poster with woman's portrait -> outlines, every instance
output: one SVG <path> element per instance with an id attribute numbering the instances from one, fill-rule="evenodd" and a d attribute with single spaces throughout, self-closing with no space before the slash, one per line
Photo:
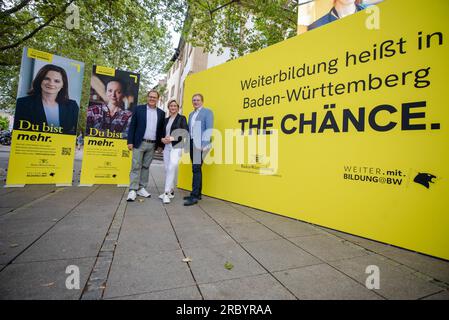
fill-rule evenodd
<path id="1" fill-rule="evenodd" d="M 91 80 L 90 96 L 87 110 L 86 129 L 86 135 L 80 181 L 80 185 L 107 184 L 128 185 L 132 155 L 127 146 L 127 134 L 131 121 L 133 108 L 137 105 L 140 78 L 139 74 L 107 67 L 94 65 Z"/>
<path id="2" fill-rule="evenodd" d="M 63 57 L 46 53 L 29 48 L 25 48 L 23 54 L 15 113 L 13 129 L 18 130 L 75 135 L 77 127 L 84 70 L 84 63 Z"/>
<path id="3" fill-rule="evenodd" d="M 131 120 L 133 108 L 137 105 L 138 94 L 140 75 L 138 74 L 116 69 L 97 66 L 93 66 L 93 71 L 91 81 L 90 97 L 87 111 L 86 132 L 86 136 L 122 139 L 126 139 L 128 130 Z"/>
<path id="4" fill-rule="evenodd" d="M 43 184 L 72 185 L 75 144 L 84 70 L 84 63 L 64 57 L 30 48 L 24 48 L 23 53 L 13 125 L 12 140 L 7 179 L 7 185 Z"/>

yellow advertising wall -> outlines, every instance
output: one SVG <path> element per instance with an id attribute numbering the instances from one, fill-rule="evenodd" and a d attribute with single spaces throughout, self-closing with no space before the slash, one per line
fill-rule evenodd
<path id="1" fill-rule="evenodd" d="M 215 197 L 354 234 L 449 260 L 449 108 L 446 95 L 449 71 L 448 24 L 449 1 L 443 0 L 425 2 L 398 0 L 388 0 L 377 6 L 378 10 L 362 12 L 270 47 L 187 78 L 183 105 L 185 115 L 192 111 L 190 97 L 197 92 L 204 93 L 206 106 L 214 110 L 215 126 L 222 134 L 222 138 L 215 136 L 215 146 L 224 143 L 224 129 L 242 129 L 239 120 L 272 117 L 272 129 L 278 130 L 278 165 L 273 174 L 259 174 L 257 165 L 215 163 L 203 166 L 203 193 Z M 280 70 L 285 72 L 294 67 L 298 70 L 304 65 L 316 65 L 324 61 L 319 72 L 280 82 Z M 178 187 L 191 189 L 191 166 L 183 163 L 180 167 Z M 315 98 L 292 100 L 292 90 L 315 90 Z M 258 150 L 249 154 L 246 161 L 276 158 Z M 241 89 L 245 82 L 251 84 L 250 78 L 258 80 L 260 75 L 265 77 L 265 85 Z M 307 120 L 316 119 L 315 131 L 307 124 L 299 134 L 300 118 Z M 263 97 L 262 106 L 250 107 L 244 102 Z M 329 67 L 333 59 L 338 59 L 333 69 Z M 380 23 L 379 29 L 372 29 L 376 21 Z M 380 21 L 371 20 L 377 13 Z M 350 81 L 359 81 L 357 93 L 355 84 Z M 361 80 L 365 80 L 366 86 L 364 91 Z M 372 82 L 369 88 L 370 73 Z"/>

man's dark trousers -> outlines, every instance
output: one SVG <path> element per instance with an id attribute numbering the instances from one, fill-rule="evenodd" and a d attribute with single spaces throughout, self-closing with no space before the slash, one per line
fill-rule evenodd
<path id="1" fill-rule="evenodd" d="M 202 165 L 203 161 L 202 156 L 202 151 L 199 149 L 195 148 L 193 140 L 191 138 L 190 143 L 190 158 L 192 162 L 192 173 L 193 171 L 192 188 L 191 197 L 197 199 L 201 198 L 202 184 Z"/>

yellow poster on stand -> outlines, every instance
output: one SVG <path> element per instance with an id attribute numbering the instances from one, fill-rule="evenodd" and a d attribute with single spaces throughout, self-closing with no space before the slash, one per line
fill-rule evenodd
<path id="1" fill-rule="evenodd" d="M 85 140 L 80 184 L 84 185 L 99 184 L 106 184 L 129 185 L 129 175 L 131 167 L 132 151 L 128 150 L 127 144 L 126 140 L 101 138 L 95 137 L 87 137 Z"/>
<path id="2" fill-rule="evenodd" d="M 24 48 L 23 53 L 13 127 L 11 149 L 8 168 L 6 186 L 12 186 L 30 184 L 47 184 L 72 185 L 76 135 L 84 69 L 84 63 L 30 48 Z"/>
<path id="3" fill-rule="evenodd" d="M 129 176 L 132 159 L 132 151 L 128 150 L 127 141 L 127 133 L 132 117 L 132 110 L 137 104 L 140 75 L 138 74 L 107 67 L 94 66 L 91 81 L 91 94 L 87 111 L 86 132 L 86 138 L 84 144 L 83 158 L 80 181 L 80 185 L 106 184 L 129 185 Z"/>
<path id="4" fill-rule="evenodd" d="M 183 104 L 186 115 L 191 111 L 191 96 L 198 92 L 204 94 L 204 105 L 214 111 L 214 147 L 203 167 L 203 193 L 208 195 L 438 257 L 449 260 L 449 109 L 446 96 L 449 71 L 449 25 L 447 21 L 449 2 L 445 0 L 426 1 L 386 0 L 379 4 L 254 53 L 187 77 Z M 181 164 L 179 171 L 179 188 L 191 189 L 191 165 Z M 250 146 L 250 140 L 267 138 L 266 148 Z M 244 161 L 239 161 L 238 152 L 244 153 Z M 245 138 L 242 149 L 236 142 Z M 236 130 L 237 134 L 225 130 Z"/>
<path id="5" fill-rule="evenodd" d="M 7 180 L 7 185 L 34 184 L 72 184 L 73 172 L 73 165 L 75 153 L 75 141 L 76 137 L 72 135 L 44 134 L 46 133 L 14 130 L 12 134 L 12 139 Z"/>

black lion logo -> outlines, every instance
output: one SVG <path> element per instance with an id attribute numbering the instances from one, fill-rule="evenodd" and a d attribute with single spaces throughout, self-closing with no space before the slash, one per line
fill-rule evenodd
<path id="1" fill-rule="evenodd" d="M 414 182 L 422 185 L 429 189 L 430 185 L 430 183 L 435 183 L 431 180 L 437 177 L 433 175 L 428 173 L 418 173 L 416 177 L 414 178 Z"/>

